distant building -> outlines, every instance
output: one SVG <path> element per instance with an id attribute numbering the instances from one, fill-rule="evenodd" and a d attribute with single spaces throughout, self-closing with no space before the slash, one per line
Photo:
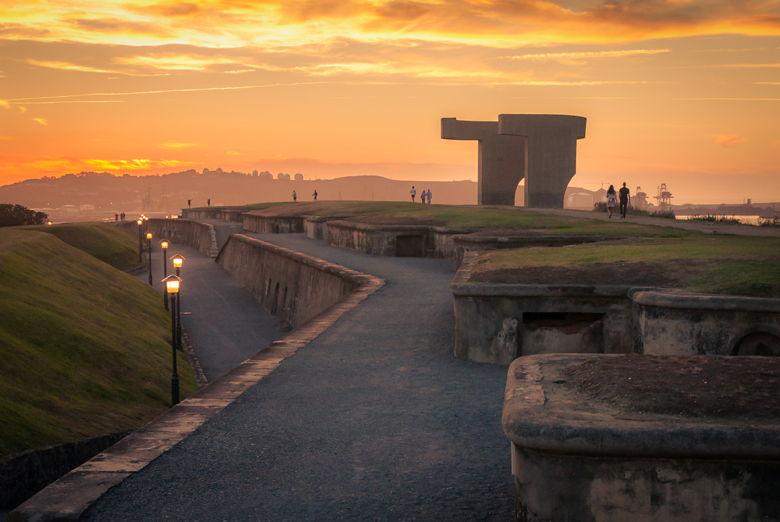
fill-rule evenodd
<path id="1" fill-rule="evenodd" d="M 296 173 L 294 176 L 295 181 L 303 181 L 304 179 L 304 178 L 303 174 L 299 173 Z"/>

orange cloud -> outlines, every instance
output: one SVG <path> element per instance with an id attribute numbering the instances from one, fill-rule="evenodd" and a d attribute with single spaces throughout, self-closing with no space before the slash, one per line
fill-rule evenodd
<path id="1" fill-rule="evenodd" d="M 748 140 L 741 136 L 734 134 L 720 134 L 713 136 L 713 142 L 725 148 L 733 147 L 744 143 Z"/>
<path id="2" fill-rule="evenodd" d="M 48 125 L 48 121 L 46 118 L 40 117 L 31 118 L 33 119 L 31 120 L 38 124 L 43 126 L 47 126 Z"/>
<path id="3" fill-rule="evenodd" d="M 0 99 L 0 107 L 2 108 L 9 109 L 10 107 L 10 103 L 6 100 Z"/>
<path id="4" fill-rule="evenodd" d="M 197 143 L 183 142 L 166 142 L 161 144 L 161 148 L 172 150 L 179 150 L 193 148 L 197 146 Z"/>
<path id="5" fill-rule="evenodd" d="M 146 170 L 156 167 L 177 167 L 187 165 L 187 162 L 176 160 L 126 159 L 113 160 L 99 159 L 85 159 L 81 161 L 89 167 L 105 171 L 109 171 L 126 170 L 130 171 L 135 170 Z"/>

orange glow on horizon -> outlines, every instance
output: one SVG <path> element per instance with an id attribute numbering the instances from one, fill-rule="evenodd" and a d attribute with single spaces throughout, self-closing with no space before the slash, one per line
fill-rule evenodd
<path id="1" fill-rule="evenodd" d="M 511 3 L 498 0 L 346 0 L 342 2 L 246 0 L 173 1 L 169 0 L 29 0 L 0 6 L 0 185 L 29 178 L 85 171 L 150 174 L 205 168 L 301 171 L 309 177 L 336 177 L 340 169 L 402 179 L 476 179 L 476 145 L 441 141 L 438 118 L 493 119 L 500 113 L 567 113 L 588 116 L 588 136 L 581 141 L 576 185 L 592 188 L 620 179 L 649 188 L 667 181 L 683 201 L 780 200 L 780 169 L 776 158 L 780 143 L 780 2 L 772 0 L 735 7 L 729 0 L 628 2 L 600 0 L 523 0 Z"/>

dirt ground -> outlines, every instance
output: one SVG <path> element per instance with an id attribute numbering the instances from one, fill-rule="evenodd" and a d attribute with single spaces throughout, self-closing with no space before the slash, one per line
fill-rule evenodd
<path id="1" fill-rule="evenodd" d="M 550 284 L 557 285 L 582 284 L 650 286 L 675 288 L 682 285 L 691 278 L 703 272 L 706 267 L 704 263 L 691 264 L 671 263 L 624 262 L 598 263 L 585 264 L 574 267 L 543 266 L 499 269 L 473 273 L 469 281 L 475 282 L 523 284 Z"/>
<path id="2" fill-rule="evenodd" d="M 696 356 L 671 358 L 658 356 L 634 355 L 626 357 L 598 357 L 569 368 L 565 372 L 571 379 L 571 386 L 593 400 L 612 404 L 631 412 L 676 415 L 683 417 L 706 417 L 738 419 L 780 419 L 780 358 L 766 357 L 736 357 Z"/>

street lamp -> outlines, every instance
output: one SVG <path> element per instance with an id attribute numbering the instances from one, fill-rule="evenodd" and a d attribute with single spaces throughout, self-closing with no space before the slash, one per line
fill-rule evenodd
<path id="1" fill-rule="evenodd" d="M 138 230 L 138 257 L 139 265 L 142 261 L 142 252 L 143 248 L 142 237 L 142 231 L 143 221 L 141 217 L 137 220 Z"/>
<path id="2" fill-rule="evenodd" d="M 146 235 L 147 244 L 148 252 L 148 272 L 149 270 L 148 281 L 150 285 L 153 285 L 152 276 L 152 260 L 151 262 L 152 254 L 152 244 L 151 239 L 152 241 L 153 236 L 152 232 L 147 232 Z"/>
<path id="3" fill-rule="evenodd" d="M 169 245 L 169 240 L 160 240 L 160 246 L 162 251 L 162 255 L 163 273 L 164 277 L 167 277 L 167 252 Z M 168 296 L 167 292 L 163 292 L 164 294 L 164 305 L 166 310 L 170 309 L 169 308 L 168 301 Z"/>
<path id="4" fill-rule="evenodd" d="M 180 271 L 183 265 L 185 258 L 182 254 L 176 254 L 171 257 L 172 263 L 175 269 L 177 277 L 180 277 Z M 181 294 L 179 293 L 177 300 L 177 314 L 178 330 L 179 336 L 181 339 Z"/>
<path id="5" fill-rule="evenodd" d="M 177 368 L 177 349 L 180 341 L 176 314 L 178 301 L 177 297 L 179 293 L 181 284 L 181 279 L 173 274 L 164 278 L 162 281 L 165 285 L 166 295 L 170 294 L 172 327 L 171 331 L 172 363 L 171 388 L 171 400 L 172 406 L 178 404 L 180 399 L 179 395 L 179 380 Z"/>

